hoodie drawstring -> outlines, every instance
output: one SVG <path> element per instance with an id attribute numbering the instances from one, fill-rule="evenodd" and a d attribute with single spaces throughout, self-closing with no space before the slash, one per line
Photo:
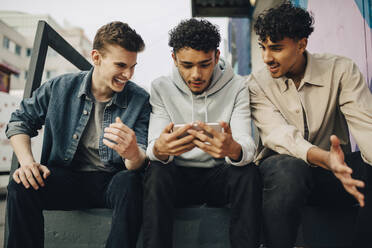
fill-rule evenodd
<path id="1" fill-rule="evenodd" d="M 207 101 L 207 94 L 204 94 L 204 101 L 205 107 L 204 105 L 205 117 L 205 123 L 208 123 L 208 116 Z M 194 96 L 195 95 L 191 94 L 192 110 L 192 123 L 194 123 Z"/>

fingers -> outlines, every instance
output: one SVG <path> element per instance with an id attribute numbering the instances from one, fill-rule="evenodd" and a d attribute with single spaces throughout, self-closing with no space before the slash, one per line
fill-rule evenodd
<path id="1" fill-rule="evenodd" d="M 19 169 L 17 169 L 13 174 L 13 179 L 17 184 L 21 183 L 20 177 L 19 174 Z"/>
<path id="2" fill-rule="evenodd" d="M 340 174 L 344 173 L 349 174 L 351 175 L 353 171 L 352 170 L 352 169 L 345 164 L 344 165 L 340 165 L 336 166 L 331 170 L 335 173 L 342 173 Z"/>
<path id="3" fill-rule="evenodd" d="M 115 120 L 115 122 L 121 124 L 119 123 L 123 124 L 123 123 L 119 117 L 116 117 Z"/>
<path id="4" fill-rule="evenodd" d="M 222 126 L 224 130 L 225 133 L 232 134 L 231 127 L 225 122 L 221 121 L 220 123 L 219 121 L 220 126 Z"/>
<path id="5" fill-rule="evenodd" d="M 194 147 L 195 149 L 195 144 L 191 143 L 188 143 L 188 144 L 181 146 L 178 147 L 172 150 L 171 151 L 171 155 L 179 156 L 180 155 L 193 149 Z"/>
<path id="6" fill-rule="evenodd" d="M 180 146 L 191 143 L 194 138 L 194 136 L 192 135 L 188 135 L 184 137 L 173 141 L 169 143 L 169 147 L 172 148 L 179 146 Z"/>
<path id="7" fill-rule="evenodd" d="M 51 172 L 50 171 L 46 166 L 42 165 L 41 164 L 40 168 L 43 174 L 43 178 L 46 179 L 49 175 L 50 177 Z"/>
<path id="8" fill-rule="evenodd" d="M 39 169 L 39 167 L 36 168 L 36 166 L 32 166 L 31 169 L 31 173 L 32 171 L 31 177 L 35 179 L 36 181 L 34 186 L 31 182 L 32 181 L 29 181 L 34 188 L 37 189 L 39 185 L 43 187 L 45 186 L 41 175 Z"/>
<path id="9" fill-rule="evenodd" d="M 359 193 L 358 188 L 362 188 L 365 187 L 365 183 L 363 181 L 355 179 L 352 178 L 350 174 L 346 173 L 342 174 L 336 173 L 336 176 L 341 182 L 346 191 L 350 194 L 357 200 L 361 207 L 365 206 L 364 205 L 364 196 L 360 191 Z"/>
<path id="10" fill-rule="evenodd" d="M 131 142 L 132 136 L 124 134 L 124 133 L 117 134 L 107 133 L 105 131 L 104 136 L 104 138 L 110 140 L 110 141 L 114 141 L 117 144 L 126 144 Z"/>
<path id="11" fill-rule="evenodd" d="M 170 133 L 172 130 L 174 125 L 175 124 L 171 122 L 171 123 L 168 124 L 164 129 L 162 133 Z"/>
<path id="12" fill-rule="evenodd" d="M 107 128 L 108 130 L 112 129 L 118 129 L 118 130 L 126 133 L 130 133 L 134 131 L 133 130 L 127 126 L 121 121 L 119 117 L 116 117 L 116 122 L 114 123 L 112 123 L 108 126 L 110 127 L 105 128 L 105 133 Z"/>
<path id="13" fill-rule="evenodd" d="M 193 143 L 198 147 L 204 151 L 205 152 L 216 158 L 221 158 L 225 157 L 223 153 L 223 150 L 219 148 L 201 141 L 197 139 L 194 139 Z"/>
<path id="14" fill-rule="evenodd" d="M 207 132 L 208 133 L 212 135 L 212 137 L 219 137 L 220 133 L 213 129 L 213 128 L 202 122 L 197 122 L 197 125 Z"/>
<path id="15" fill-rule="evenodd" d="M 120 148 L 119 145 L 118 145 L 114 143 L 109 141 L 110 140 L 104 139 L 103 138 L 103 143 L 110 148 L 118 152 Z"/>
<path id="16" fill-rule="evenodd" d="M 40 186 L 44 188 L 45 184 L 42 178 L 46 179 L 50 174 L 50 172 L 48 168 L 37 163 L 32 163 L 34 164 L 30 165 L 23 166 L 19 168 L 14 172 L 13 177 L 14 181 L 19 184 L 20 183 L 22 183 L 26 189 L 31 187 L 35 189 L 36 190 L 38 190 Z M 43 176 L 39 173 L 42 172 Z"/>
<path id="17" fill-rule="evenodd" d="M 192 124 L 187 124 L 185 125 L 173 132 L 172 132 L 171 136 L 172 138 L 176 138 L 183 135 L 185 133 L 192 127 Z"/>
<path id="18" fill-rule="evenodd" d="M 358 191 L 356 187 L 354 185 L 353 187 L 347 186 L 345 187 L 344 185 L 345 190 L 353 196 L 358 202 L 360 206 L 360 207 L 364 207 L 365 204 L 364 199 L 364 195 Z"/>
<path id="19" fill-rule="evenodd" d="M 354 179 L 350 177 L 351 178 L 342 178 L 340 179 L 343 184 L 349 186 L 354 186 L 360 188 L 361 188 L 365 187 L 365 183 L 364 182 L 360 180 Z"/>
<path id="20" fill-rule="evenodd" d="M 187 131 L 187 132 L 201 141 L 205 143 L 206 142 L 208 142 L 212 144 L 213 143 L 215 143 L 215 141 L 210 137 L 205 134 L 201 131 L 196 131 L 191 129 Z"/>

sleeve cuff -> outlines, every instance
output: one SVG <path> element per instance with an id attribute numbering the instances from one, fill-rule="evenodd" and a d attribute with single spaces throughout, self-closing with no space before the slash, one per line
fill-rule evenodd
<path id="1" fill-rule="evenodd" d="M 253 161 L 254 157 L 255 149 L 256 149 L 254 144 L 249 144 L 245 146 L 239 142 L 237 141 L 241 146 L 242 148 L 242 157 L 240 161 L 232 161 L 229 157 L 225 157 L 225 161 L 229 164 L 236 166 L 243 166 L 248 164 Z"/>
<path id="2" fill-rule="evenodd" d="M 311 165 L 307 159 L 307 154 L 310 148 L 315 147 L 314 145 L 306 141 L 307 142 L 305 142 L 299 146 L 298 147 L 299 150 L 297 156 L 299 158 L 306 162 L 307 164 Z"/>
<path id="3" fill-rule="evenodd" d="M 169 160 L 164 161 L 159 159 L 155 156 L 153 152 L 153 148 L 155 141 L 151 142 L 148 146 L 146 151 L 146 155 L 147 155 L 150 161 L 156 161 L 160 162 L 164 164 L 167 164 L 171 162 L 172 160 L 173 162 L 174 156 L 172 155 L 170 155 L 168 159 Z"/>

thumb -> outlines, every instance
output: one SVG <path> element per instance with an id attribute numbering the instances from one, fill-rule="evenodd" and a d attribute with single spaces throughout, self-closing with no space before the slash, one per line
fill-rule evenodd
<path id="1" fill-rule="evenodd" d="M 123 123 L 119 117 L 116 117 L 115 120 L 116 123 Z"/>
<path id="2" fill-rule="evenodd" d="M 340 141 L 336 135 L 331 135 L 330 139 L 331 145 L 331 150 L 338 150 L 340 147 Z"/>
<path id="3" fill-rule="evenodd" d="M 170 133 L 173 128 L 174 124 L 172 122 L 170 123 L 164 128 L 163 133 Z"/>
<path id="4" fill-rule="evenodd" d="M 43 173 L 43 178 L 46 179 L 51 173 L 49 169 L 45 166 L 41 166 L 40 168 Z"/>
<path id="5" fill-rule="evenodd" d="M 219 124 L 223 127 L 225 133 L 232 134 L 231 128 L 230 128 L 229 124 L 228 124 L 225 122 L 221 121 Z"/>

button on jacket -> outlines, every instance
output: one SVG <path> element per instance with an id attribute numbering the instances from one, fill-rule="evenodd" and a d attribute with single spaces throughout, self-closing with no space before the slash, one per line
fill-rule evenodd
<path id="1" fill-rule="evenodd" d="M 355 139 L 365 162 L 372 165 L 372 96 L 361 73 L 355 64 L 349 58 L 328 54 L 311 54 L 306 52 L 307 64 L 304 76 L 297 90 L 293 81 L 285 76 L 278 78 L 272 78 L 266 67 L 257 72 L 253 73 L 248 78 L 253 119 L 259 131 L 261 142 L 255 160 L 257 162 L 270 155 L 272 150 L 280 154 L 287 154 L 307 161 L 307 151 L 314 145 L 326 150 L 330 148 L 330 136 L 335 133 L 340 139 L 341 145 L 345 153 L 349 153 L 351 149 L 349 137 L 349 129 Z M 304 139 L 305 126 L 304 117 L 305 115 L 308 128 L 308 140 Z"/>
<path id="2" fill-rule="evenodd" d="M 33 94 L 31 98 L 25 99 L 21 102 L 20 108 L 13 113 L 7 126 L 6 133 L 8 138 L 17 134 L 26 134 L 32 137 L 37 135 L 37 130 L 41 129 L 42 125 L 45 125 L 43 146 L 41 160 L 41 164 L 52 166 L 70 166 L 78 146 L 79 141 L 90 117 L 93 103 L 88 96 L 90 93 L 93 69 L 75 74 L 67 74 L 54 78 L 40 86 Z M 102 131 L 99 143 L 99 152 L 100 158 L 105 166 L 112 166 L 117 169 L 121 169 L 125 168 L 123 160 L 117 152 L 104 145 L 102 141 L 104 128 L 115 122 L 115 117 L 120 117 L 124 124 L 135 131 L 137 142 L 142 149 L 146 151 L 147 141 L 149 116 L 151 111 L 149 103 L 149 94 L 143 89 L 132 82 L 128 80 L 123 91 L 118 93 L 114 93 L 112 100 L 106 107 L 104 111 Z"/>

